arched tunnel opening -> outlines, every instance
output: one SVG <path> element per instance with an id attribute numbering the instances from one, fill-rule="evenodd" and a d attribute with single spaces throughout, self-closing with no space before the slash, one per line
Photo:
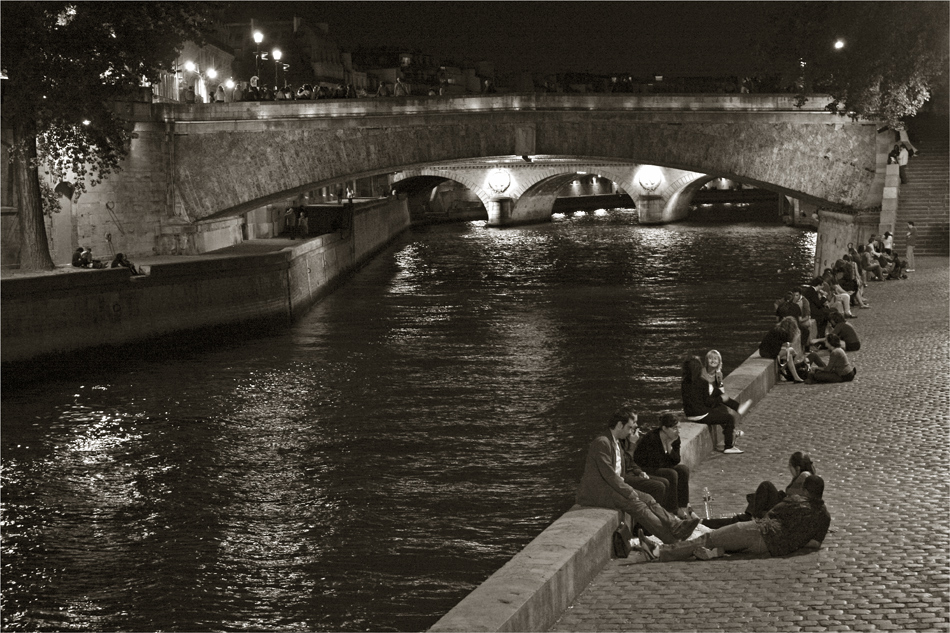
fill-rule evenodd
<path id="1" fill-rule="evenodd" d="M 578 172 L 556 190 L 556 197 L 552 209 L 552 213 L 570 213 L 576 211 L 587 211 L 599 209 L 615 209 L 619 208 L 630 209 L 636 208 L 635 202 L 630 195 L 610 179 L 599 174 L 589 174 L 585 172 Z"/>
<path id="2" fill-rule="evenodd" d="M 394 183 L 394 190 L 398 196 L 406 196 L 412 224 L 482 220 L 488 220 L 488 214 L 484 205 L 475 193 L 463 184 L 447 178 L 436 176 L 416 176 Z"/>
<path id="3" fill-rule="evenodd" d="M 789 224 L 794 222 L 792 206 L 787 198 L 779 192 L 755 186 L 725 177 L 710 177 L 699 189 L 694 192 L 690 201 L 689 220 L 703 222 L 773 221 Z"/>

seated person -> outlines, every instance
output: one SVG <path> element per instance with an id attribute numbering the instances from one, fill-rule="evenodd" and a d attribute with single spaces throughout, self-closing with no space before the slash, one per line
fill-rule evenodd
<path id="1" fill-rule="evenodd" d="M 793 317 L 786 317 L 768 331 L 759 346 L 759 355 L 764 358 L 776 359 L 780 370 L 783 375 L 787 372 L 795 382 L 804 382 L 799 375 L 796 366 L 797 358 L 794 348 L 794 343 L 800 340 L 800 334 L 799 325 Z"/>
<path id="2" fill-rule="evenodd" d="M 816 320 L 817 330 L 817 334 L 819 337 L 824 335 L 828 316 L 832 310 L 828 305 L 827 300 L 820 291 L 823 281 L 822 277 L 815 277 L 809 284 L 801 287 L 802 296 L 808 301 L 811 316 Z"/>
<path id="3" fill-rule="evenodd" d="M 856 369 L 850 362 L 845 351 L 841 346 L 841 341 L 837 335 L 829 334 L 824 340 L 831 350 L 831 354 L 827 363 L 820 358 L 817 353 L 810 353 L 807 358 L 814 364 L 807 377 L 813 381 L 827 383 L 838 382 L 849 382 L 853 380 L 856 374 Z"/>
<path id="4" fill-rule="evenodd" d="M 681 393 L 684 412 L 688 420 L 711 426 L 721 424 L 724 441 L 724 454 L 740 454 L 744 452 L 734 445 L 734 439 L 743 435 L 742 431 L 737 431 L 735 427 L 739 415 L 731 411 L 722 401 L 723 392 L 702 377 L 703 363 L 697 356 L 691 356 L 684 362 L 681 386 Z"/>
<path id="5" fill-rule="evenodd" d="M 702 373 L 703 378 L 715 388 L 722 392 L 722 402 L 728 407 L 741 415 L 745 414 L 751 405 L 751 400 L 747 400 L 741 404 L 734 399 L 730 398 L 725 394 L 723 381 L 722 364 L 722 358 L 720 353 L 716 350 L 711 350 L 706 353 L 704 367 Z"/>
<path id="6" fill-rule="evenodd" d="M 82 260 L 85 264 L 84 268 L 85 267 L 99 269 L 107 267 L 102 261 L 98 259 L 93 259 L 90 248 L 85 248 L 81 256 Z"/>
<path id="7" fill-rule="evenodd" d="M 793 494 L 788 496 L 765 514 L 761 519 L 731 524 L 714 530 L 698 538 L 681 543 L 664 545 L 656 552 L 648 541 L 641 541 L 641 548 L 662 561 L 687 560 L 695 556 L 702 559 L 715 558 L 721 551 L 784 556 L 806 547 L 819 548 L 827 533 L 831 519 L 823 500 L 824 482 L 818 475 L 811 475 L 804 479 L 802 486 L 804 494 Z"/>
<path id="8" fill-rule="evenodd" d="M 883 276 L 881 267 L 876 257 L 863 245 L 858 245 L 858 251 L 860 259 L 859 265 L 865 274 L 878 281 L 883 281 Z"/>
<path id="9" fill-rule="evenodd" d="M 851 303 L 851 295 L 842 287 L 838 283 L 837 277 L 829 267 L 822 275 L 822 290 L 827 298 L 827 305 L 839 313 L 843 314 L 849 318 L 855 318 L 850 309 Z"/>
<path id="10" fill-rule="evenodd" d="M 75 267 L 85 268 L 87 265 L 85 261 L 82 257 L 84 251 L 84 247 L 78 247 L 72 256 L 72 266 Z"/>
<path id="11" fill-rule="evenodd" d="M 832 328 L 831 334 L 838 336 L 841 341 L 841 347 L 847 351 L 856 351 L 860 350 L 861 345 L 856 331 L 853 326 L 844 319 L 841 315 L 836 313 L 830 316 L 830 324 Z M 822 344 L 826 344 L 826 338 L 812 340 L 811 343 L 817 346 Z"/>
<path id="12" fill-rule="evenodd" d="M 634 460 L 650 477 L 661 477 L 670 483 L 671 490 L 675 492 L 676 506 L 676 514 L 681 518 L 690 518 L 691 512 L 689 504 L 689 467 L 681 462 L 680 452 L 679 421 L 671 414 L 667 413 L 660 416 L 660 426 L 647 433 L 639 442 L 634 453 Z"/>
<path id="13" fill-rule="evenodd" d="M 798 451 L 791 455 L 788 462 L 788 468 L 793 478 L 791 482 L 784 491 L 778 491 L 772 481 L 764 481 L 760 483 L 756 491 L 746 495 L 748 503 L 747 507 L 743 513 L 726 518 L 711 518 L 702 520 L 702 524 L 714 529 L 742 521 L 750 521 L 754 518 L 761 518 L 770 510 L 787 496 L 795 494 L 804 495 L 803 482 L 808 476 L 816 474 L 812 460 L 808 454 Z"/>
<path id="14" fill-rule="evenodd" d="M 621 448 L 624 452 L 625 471 L 623 475 L 623 481 L 636 490 L 647 494 L 654 498 L 666 510 L 675 514 L 678 508 L 675 488 L 672 488 L 667 480 L 661 477 L 650 476 L 639 467 L 634 460 L 634 453 L 645 432 L 638 427 L 627 438 L 620 440 Z M 637 414 L 629 410 L 629 416 L 638 421 Z"/>
<path id="15" fill-rule="evenodd" d="M 124 267 L 128 268 L 131 272 L 132 275 L 138 275 L 140 274 L 136 268 L 128 259 L 123 253 L 117 253 L 111 264 L 110 268 Z"/>
<path id="16" fill-rule="evenodd" d="M 627 438 L 637 429 L 636 419 L 630 416 L 629 408 L 621 408 L 611 416 L 604 430 L 591 442 L 585 463 L 584 471 L 575 498 L 578 505 L 621 510 L 630 514 L 633 520 L 665 543 L 675 543 L 690 537 L 699 523 L 699 518 L 683 520 L 666 511 L 651 496 L 636 490 L 623 481 L 622 474 L 626 471 L 624 454 L 618 441 Z"/>
<path id="17" fill-rule="evenodd" d="M 851 295 L 851 306 L 857 305 L 862 308 L 868 308 L 869 306 L 863 296 L 863 289 L 866 285 L 861 278 L 857 264 L 853 261 L 851 255 L 845 254 L 841 259 L 836 261 L 834 269 L 838 283 L 843 289 Z"/>

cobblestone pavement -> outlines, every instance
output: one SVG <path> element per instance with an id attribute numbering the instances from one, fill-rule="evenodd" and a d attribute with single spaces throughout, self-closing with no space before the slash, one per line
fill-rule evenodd
<path id="1" fill-rule="evenodd" d="M 712 515 L 730 515 L 745 509 L 744 495 L 766 478 L 782 489 L 791 480 L 785 464 L 792 451 L 804 450 L 814 457 L 818 474 L 826 480 L 825 498 L 833 521 L 822 549 L 780 558 L 755 558 L 736 554 L 712 561 L 633 564 L 624 559 L 613 559 L 553 627 L 554 631 L 791 631 L 950 630 L 950 449 L 947 442 L 950 417 L 950 348 L 950 269 L 946 258 L 918 258 L 918 268 L 907 281 L 872 282 L 866 295 L 873 308 L 858 311 L 853 323 L 862 340 L 862 350 L 850 355 L 858 370 L 855 382 L 835 385 L 798 385 L 780 382 L 746 417 L 741 426 L 747 433 L 740 445 L 747 453 L 735 456 L 711 455 L 693 472 L 691 496 L 695 510 L 702 514 L 702 488 L 707 485 L 712 496 Z"/>

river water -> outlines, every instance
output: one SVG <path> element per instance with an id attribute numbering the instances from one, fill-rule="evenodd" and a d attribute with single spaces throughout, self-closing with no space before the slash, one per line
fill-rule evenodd
<path id="1" fill-rule="evenodd" d="M 753 352 L 772 319 L 772 300 L 809 275 L 816 235 L 774 222 L 692 223 L 658 227 L 638 227 L 634 213 L 615 211 L 558 217 L 550 224 L 496 230 L 479 222 L 411 229 L 291 327 L 269 336 L 214 346 L 191 346 L 105 368 L 80 370 L 84 377 L 4 390 L 2 397 L 2 622 L 4 630 L 424 630 L 521 549 L 571 504 L 588 443 L 615 406 L 629 400 L 648 413 L 679 409 L 679 366 L 683 356 L 713 347 L 722 351 L 728 372 Z"/>

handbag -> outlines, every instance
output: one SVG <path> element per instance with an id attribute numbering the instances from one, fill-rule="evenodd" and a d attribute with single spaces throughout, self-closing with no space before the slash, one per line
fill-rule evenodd
<path id="1" fill-rule="evenodd" d="M 613 534 L 612 540 L 614 553 L 617 558 L 627 558 L 632 549 L 632 545 L 633 535 L 625 520 L 621 520 L 620 524 Z"/>

